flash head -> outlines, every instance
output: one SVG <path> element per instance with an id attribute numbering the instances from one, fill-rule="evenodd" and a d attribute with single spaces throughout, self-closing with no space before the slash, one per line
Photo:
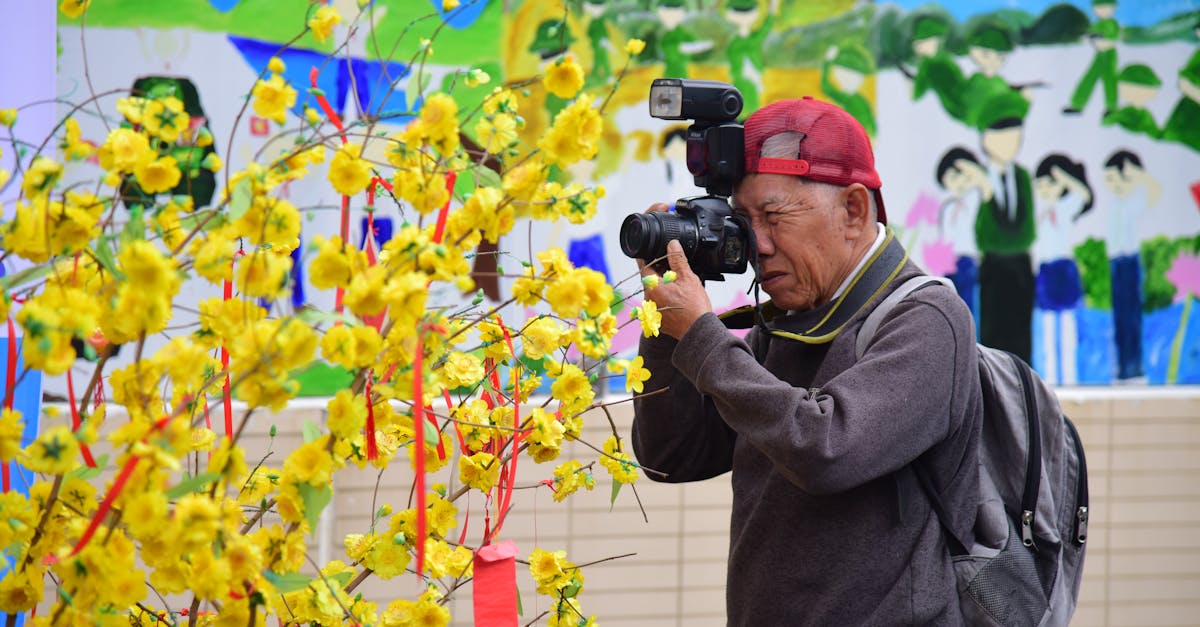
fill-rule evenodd
<path id="1" fill-rule="evenodd" d="M 739 91 L 730 84 L 717 81 L 670 78 L 659 78 L 652 82 L 649 101 L 650 116 L 661 119 L 674 120 L 690 119 L 718 123 L 736 120 L 742 111 L 743 100 Z"/>

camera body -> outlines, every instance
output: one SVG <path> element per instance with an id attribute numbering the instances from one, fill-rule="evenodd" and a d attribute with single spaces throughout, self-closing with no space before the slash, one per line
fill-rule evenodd
<path id="1" fill-rule="evenodd" d="M 661 78 L 653 80 L 649 103 L 651 117 L 670 120 L 692 120 L 686 135 L 686 163 L 696 185 L 705 189 L 707 195 L 677 199 L 673 212 L 629 215 L 622 223 L 620 237 L 622 251 L 629 257 L 651 261 L 665 256 L 667 243 L 672 239 L 679 239 L 692 270 L 703 280 L 724 280 L 723 274 L 745 273 L 750 249 L 750 232 L 748 224 L 736 217 L 727 200 L 744 171 L 744 130 L 736 120 L 742 109 L 743 101 L 740 92 L 732 85 L 716 81 Z"/>

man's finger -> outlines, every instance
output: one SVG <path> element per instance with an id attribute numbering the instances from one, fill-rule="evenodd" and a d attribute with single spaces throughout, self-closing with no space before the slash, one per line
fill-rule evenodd
<path id="1" fill-rule="evenodd" d="M 671 240 L 667 246 L 667 257 L 670 268 L 676 272 L 681 277 L 688 276 L 692 274 L 691 270 L 682 247 L 678 240 Z"/>

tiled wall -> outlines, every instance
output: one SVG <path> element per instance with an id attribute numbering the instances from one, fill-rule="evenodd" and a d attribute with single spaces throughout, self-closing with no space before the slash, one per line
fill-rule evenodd
<path id="1" fill-rule="evenodd" d="M 1200 388 L 1075 388 L 1059 390 L 1064 410 L 1077 423 L 1088 454 L 1092 513 L 1088 551 L 1080 604 L 1072 625 L 1101 626 L 1200 625 Z M 605 626 L 650 627 L 724 625 L 725 556 L 728 546 L 729 485 L 728 476 L 696 484 L 666 485 L 639 479 L 635 494 L 626 488 L 610 507 L 611 482 L 598 466 L 596 490 L 578 493 L 563 503 L 554 503 L 547 487 L 517 490 L 513 515 L 505 524 L 503 536 L 516 542 L 523 556 L 534 547 L 563 550 L 578 564 L 608 560 L 585 568 L 586 585 L 580 599 L 586 613 L 595 613 Z M 337 487 L 333 550 L 340 551 L 340 536 L 364 529 L 377 472 L 348 473 Z M 408 497 L 411 473 L 388 470 L 377 498 L 401 507 Z M 535 593 L 527 570 L 519 564 L 518 574 L 525 624 L 547 608 L 549 602 Z M 413 574 L 388 582 L 370 581 L 362 590 L 381 599 L 416 584 Z M 603 414 L 588 415 L 585 440 L 598 446 L 612 430 Z M 549 477 L 555 463 L 523 466 L 518 474 L 528 486 Z M 610 408 L 617 430 L 629 434 L 630 405 L 621 403 Z M 468 542 L 480 534 L 483 503 L 471 502 Z M 454 608 L 455 625 L 472 625 L 468 593 Z M 580 459 L 594 459 L 594 453 L 583 449 Z"/>
<path id="2" fill-rule="evenodd" d="M 1060 389 L 1064 409 L 1077 423 L 1088 454 L 1092 515 L 1082 595 L 1073 625 L 1090 626 L 1200 625 L 1200 388 Z M 728 476 L 694 484 L 664 485 L 642 479 L 611 502 L 611 483 L 605 471 L 596 466 L 597 484 L 593 492 L 581 492 L 560 503 L 553 502 L 550 490 L 537 482 L 550 478 L 555 462 L 536 465 L 523 458 L 518 473 L 520 488 L 513 495 L 513 513 L 505 523 L 500 538 L 515 541 L 522 557 L 535 547 L 566 551 L 568 558 L 584 567 L 585 587 L 580 597 L 583 609 L 607 627 L 724 626 L 724 586 L 730 492 Z M 335 497 L 309 547 L 314 560 L 345 559 L 343 536 L 368 530 L 371 512 L 388 502 L 396 509 L 408 506 L 413 476 L 406 462 L 385 470 L 348 468 L 337 475 Z M 244 433 L 243 445 L 266 456 L 266 464 L 279 467 L 285 452 L 300 442 L 304 421 L 321 419 L 323 401 L 301 400 L 275 416 L 256 414 Z M 629 403 L 611 406 L 612 427 L 601 411 L 587 415 L 584 440 L 598 447 L 614 428 L 627 437 L 631 418 Z M 372 576 L 358 589 L 371 599 L 414 598 L 421 588 L 412 573 L 383 582 Z M 517 565 L 524 626 L 549 608 L 548 598 L 536 594 L 526 566 Z M 466 543 L 477 544 L 484 524 L 484 504 L 475 494 L 470 503 L 459 503 L 459 522 L 468 526 Z M 473 625 L 469 583 L 452 607 L 456 625 Z M 571 452 L 584 462 L 597 458 L 595 453 L 574 442 Z M 449 467 L 429 480 L 450 482 Z M 279 429 L 273 443 L 267 435 L 272 423 Z"/>

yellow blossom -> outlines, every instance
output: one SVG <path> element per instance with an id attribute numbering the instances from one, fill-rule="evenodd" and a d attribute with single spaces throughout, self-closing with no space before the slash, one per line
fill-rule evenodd
<path id="1" fill-rule="evenodd" d="M 60 145 L 64 155 L 67 160 L 76 161 L 85 159 L 91 156 L 95 151 L 95 147 L 86 142 L 82 141 L 80 128 L 78 122 L 75 118 L 68 118 L 64 125 L 64 138 Z"/>
<path id="2" fill-rule="evenodd" d="M 582 487 L 590 491 L 595 487 L 595 481 L 591 474 L 576 460 L 569 460 L 556 467 L 553 473 L 554 493 L 552 499 L 557 502 L 561 502 Z"/>
<path id="3" fill-rule="evenodd" d="M 147 100 L 142 111 L 142 122 L 145 129 L 149 134 L 169 143 L 174 143 L 189 127 L 190 117 L 184 110 L 183 102 L 174 97 Z"/>
<path id="4" fill-rule="evenodd" d="M 327 239 L 320 235 L 314 235 L 312 244 L 318 251 L 309 268 L 309 279 L 317 289 L 328 289 L 334 287 L 347 287 L 353 277 L 353 269 L 357 264 L 365 265 L 365 254 L 345 244 L 340 236 L 333 236 Z"/>
<path id="5" fill-rule="evenodd" d="M 62 0 L 59 7 L 61 12 L 69 18 L 76 19 L 85 12 L 90 4 L 91 0 Z"/>
<path id="6" fill-rule="evenodd" d="M 331 161 L 328 173 L 328 179 L 335 190 L 343 195 L 352 196 L 362 192 L 367 186 L 371 178 L 371 164 L 361 158 L 362 146 L 352 143 L 347 143 L 341 146 Z"/>
<path id="7" fill-rule="evenodd" d="M 620 442 L 616 436 L 611 436 L 602 444 L 605 455 L 600 458 L 600 464 L 612 474 L 614 481 L 621 483 L 634 483 L 638 477 L 638 468 L 627 453 L 619 449 Z"/>
<path id="8" fill-rule="evenodd" d="M 625 45 L 625 52 L 632 56 L 635 56 L 641 53 L 644 49 L 646 44 L 643 40 L 635 38 L 630 38 Z"/>
<path id="9" fill-rule="evenodd" d="M 15 123 L 18 116 L 16 108 L 7 108 L 5 109 L 0 109 L 0 125 L 11 128 Z"/>
<path id="10" fill-rule="evenodd" d="M 127 174 L 132 174 L 140 166 L 155 159 L 156 155 L 150 147 L 147 137 L 143 134 L 128 128 L 121 127 L 112 130 L 97 151 L 101 167 L 107 170 L 114 170 Z"/>
<path id="11" fill-rule="evenodd" d="M 274 75 L 268 80 L 258 80 L 252 90 L 253 99 L 253 108 L 258 115 L 275 121 L 281 124 L 286 121 L 286 111 L 295 104 L 297 93 L 280 75 Z"/>
<path id="12" fill-rule="evenodd" d="M 48 194 L 62 176 L 63 166 L 52 159 L 45 157 L 36 157 L 26 172 L 22 185 L 25 194 L 31 197 L 44 196 Z"/>
<path id="13" fill-rule="evenodd" d="M 469 456 L 465 455 L 459 458 L 458 466 L 459 470 L 459 477 L 463 484 L 486 493 L 492 489 L 498 481 L 501 464 L 499 459 L 489 453 L 479 452 Z"/>
<path id="14" fill-rule="evenodd" d="M 366 422 L 367 415 L 366 398 L 354 395 L 350 389 L 342 389 L 327 403 L 327 424 L 331 432 L 337 437 L 345 439 L 351 439 L 362 431 Z"/>
<path id="15" fill-rule="evenodd" d="M 69 472 L 79 465 L 79 444 L 70 428 L 64 425 L 56 425 L 42 431 L 36 440 L 23 450 L 20 456 L 23 465 L 35 472 L 50 474 L 59 474 Z"/>
<path id="16" fill-rule="evenodd" d="M 308 21 L 308 25 L 312 30 L 318 42 L 323 42 L 331 36 L 334 26 L 341 22 L 342 18 L 335 8 L 328 6 L 321 6 Z"/>
<path id="17" fill-rule="evenodd" d="M 636 308 L 631 311 L 632 316 L 639 320 L 644 337 L 657 337 L 660 331 L 662 316 L 658 310 L 655 302 L 651 300 L 645 300 L 640 307 Z"/>
<path id="18" fill-rule="evenodd" d="M 318 487 L 322 487 L 329 483 L 334 468 L 333 459 L 327 448 L 328 435 L 309 442 L 305 443 L 294 449 L 288 455 L 283 465 L 282 472 L 283 476 L 293 478 L 299 482 L 304 482 Z"/>
<path id="19" fill-rule="evenodd" d="M 644 388 L 644 382 L 648 380 L 651 374 L 648 370 L 643 367 L 643 359 L 640 355 L 631 360 L 625 371 L 625 388 L 627 393 L 642 393 Z"/>
<path id="20" fill-rule="evenodd" d="M 591 404 L 594 398 L 594 391 L 591 384 L 586 375 L 579 367 L 573 364 L 565 364 L 561 372 L 555 379 L 551 387 L 552 396 L 561 402 L 563 414 L 569 415 L 581 412 Z"/>
<path id="21" fill-rule="evenodd" d="M 175 158 L 171 156 L 164 156 L 157 159 L 140 163 L 135 169 L 134 173 L 142 190 L 149 194 L 154 194 L 167 191 L 177 186 L 181 178 L 181 173 L 177 166 Z"/>
<path id="22" fill-rule="evenodd" d="M 18 569 L 10 569 L 0 582 L 0 611 L 13 615 L 31 611 L 41 601 L 45 587 L 41 574 L 31 567 Z M 63 0 L 65 4 L 74 0 Z"/>
<path id="23" fill-rule="evenodd" d="M 7 463 L 15 459 L 21 448 L 21 439 L 24 427 L 24 423 L 21 412 L 17 410 L 4 408 L 0 416 L 0 462 Z M 6 546 L 8 544 L 0 544 Z"/>
<path id="24" fill-rule="evenodd" d="M 288 250 L 261 248 L 247 255 L 240 260 L 235 269 L 235 282 L 243 295 L 253 297 L 275 298 L 287 285 L 292 264 Z"/>
<path id="25" fill-rule="evenodd" d="M 584 83 L 584 72 L 581 66 L 577 63 L 572 55 L 566 55 L 565 57 L 561 57 L 547 68 L 543 77 L 543 84 L 547 90 L 560 98 L 568 99 L 574 97 L 582 87 Z"/>
<path id="26" fill-rule="evenodd" d="M 286 70 L 285 63 L 277 56 L 273 56 L 269 59 L 267 67 L 269 71 L 278 74 L 283 74 Z"/>
<path id="27" fill-rule="evenodd" d="M 443 12 L 447 12 L 457 8 L 460 4 L 459 0 L 442 0 L 442 8 Z"/>

